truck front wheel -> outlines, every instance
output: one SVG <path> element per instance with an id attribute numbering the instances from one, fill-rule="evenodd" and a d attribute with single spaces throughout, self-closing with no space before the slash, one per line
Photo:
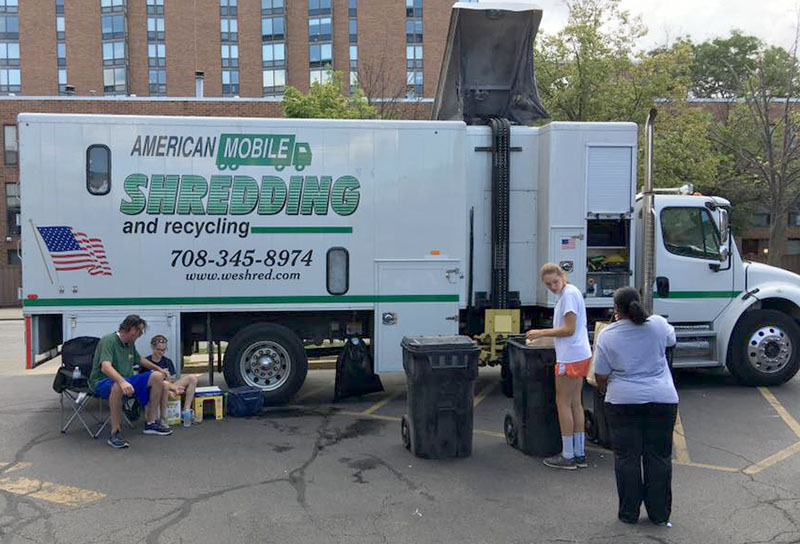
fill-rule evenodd
<path id="1" fill-rule="evenodd" d="M 781 312 L 773 310 L 756 310 L 744 314 L 735 327 L 728 356 L 727 366 L 736 379 L 745 385 L 778 385 L 784 383 L 793 377 L 800 367 L 800 328 L 792 318 Z"/>
<path id="2" fill-rule="evenodd" d="M 289 329 L 279 325 L 267 323 L 257 323 L 240 330 L 230 341 L 224 359 L 224 374 L 226 382 L 230 387 L 246 385 L 260 388 L 264 394 L 265 403 L 271 405 L 285 404 L 301 387 L 307 374 L 307 358 L 301 340 Z"/>

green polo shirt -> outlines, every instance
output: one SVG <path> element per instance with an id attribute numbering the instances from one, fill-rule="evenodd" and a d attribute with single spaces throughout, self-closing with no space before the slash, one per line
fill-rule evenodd
<path id="1" fill-rule="evenodd" d="M 97 383 L 101 380 L 107 377 L 101 370 L 101 363 L 104 361 L 110 361 L 114 369 L 122 376 L 126 378 L 132 376 L 134 366 L 141 358 L 133 343 L 126 345 L 121 341 L 117 333 L 111 333 L 101 338 L 98 343 L 94 354 L 93 365 L 89 380 L 89 386 L 93 390 Z"/>

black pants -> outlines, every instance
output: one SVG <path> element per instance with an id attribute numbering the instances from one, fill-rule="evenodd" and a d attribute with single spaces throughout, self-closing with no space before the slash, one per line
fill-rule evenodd
<path id="1" fill-rule="evenodd" d="M 672 435 L 677 413 L 677 404 L 606 404 L 605 408 L 615 457 L 615 470 L 619 500 L 618 516 L 622 521 L 633 522 L 638 520 L 642 501 L 644 501 L 650 520 L 655 523 L 661 523 L 669 520 L 671 512 L 671 471 Z"/>

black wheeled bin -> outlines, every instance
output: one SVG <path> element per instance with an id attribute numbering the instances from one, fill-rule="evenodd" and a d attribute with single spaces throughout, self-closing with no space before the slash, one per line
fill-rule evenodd
<path id="1" fill-rule="evenodd" d="M 477 376 L 479 348 L 473 340 L 464 336 L 439 336 L 435 337 L 406 337 L 402 340 L 403 364 L 407 380 L 407 414 L 402 418 L 401 431 L 404 446 L 417 456 L 427 458 L 467 457 L 471 454 L 472 444 L 474 380 Z"/>
<path id="2" fill-rule="evenodd" d="M 509 364 L 513 378 L 513 413 L 506 413 L 504 424 L 504 432 L 508 444 L 529 455 L 544 456 L 553 455 L 561 451 L 562 444 L 555 400 L 555 350 L 551 347 L 527 347 L 523 338 L 519 340 L 512 339 L 508 341 Z"/>

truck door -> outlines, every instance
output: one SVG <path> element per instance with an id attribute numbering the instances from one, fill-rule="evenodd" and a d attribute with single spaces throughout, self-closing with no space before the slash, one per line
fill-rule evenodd
<path id="1" fill-rule="evenodd" d="M 672 323 L 705 323 L 713 321 L 731 301 L 735 294 L 733 290 L 733 271 L 728 261 L 722 258 L 720 233 L 710 211 L 706 207 L 668 205 L 660 207 L 656 198 L 657 219 L 656 244 L 656 281 L 653 305 L 655 313 L 663 315 Z"/>
<path id="2" fill-rule="evenodd" d="M 404 336 L 458 335 L 459 297 L 461 284 L 458 260 L 427 260 L 386 260 L 376 261 L 376 270 L 378 302 L 375 313 L 375 344 L 374 351 L 377 372 L 399 372 L 403 371 L 401 341 Z"/>

